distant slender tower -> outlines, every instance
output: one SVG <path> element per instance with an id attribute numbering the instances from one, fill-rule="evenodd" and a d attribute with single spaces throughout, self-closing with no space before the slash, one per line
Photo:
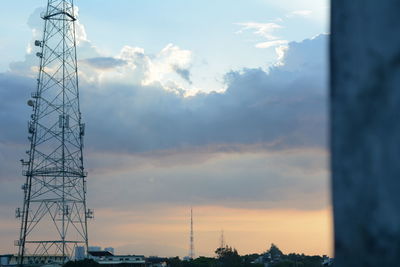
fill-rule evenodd
<path id="1" fill-rule="evenodd" d="M 20 265 L 31 263 L 41 264 L 46 263 L 50 260 L 57 263 L 63 263 L 73 258 L 76 246 L 88 247 L 87 219 L 92 217 L 93 212 L 86 207 L 86 173 L 83 166 L 83 138 L 85 131 L 85 126 L 81 121 L 81 115 L 79 103 L 78 76 L 75 25 L 76 17 L 73 0 L 48 0 L 47 10 L 41 14 L 44 23 L 44 30 L 43 39 L 35 41 L 35 45 L 41 50 L 36 54 L 40 61 L 37 88 L 28 102 L 33 111 L 28 126 L 30 148 L 27 152 L 28 160 L 21 160 L 23 167 L 23 174 L 26 178 L 22 188 L 24 192 L 24 199 L 23 208 L 16 209 L 16 217 L 21 219 L 20 235 L 15 244 L 19 247 L 18 260 Z"/>
<path id="2" fill-rule="evenodd" d="M 225 247 L 224 232 L 225 231 L 221 230 L 220 243 L 220 248 L 224 248 Z"/>
<path id="3" fill-rule="evenodd" d="M 194 240 L 193 223 L 193 211 L 191 207 L 191 214 L 190 231 L 190 242 L 189 257 L 190 259 L 194 259 L 195 255 L 194 250 Z"/>

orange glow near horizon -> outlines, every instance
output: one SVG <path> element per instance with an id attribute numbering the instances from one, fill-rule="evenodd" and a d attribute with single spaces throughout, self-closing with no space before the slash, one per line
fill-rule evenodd
<path id="1" fill-rule="evenodd" d="M 219 246 L 221 230 L 224 230 L 225 243 L 237 249 L 240 254 L 261 253 L 267 250 L 271 243 L 275 243 L 284 253 L 303 253 L 309 255 L 333 255 L 332 244 L 332 221 L 330 209 L 305 211 L 295 210 L 282 210 L 238 209 L 209 206 L 196 206 L 194 210 L 195 251 L 197 256 L 214 256 L 215 249 Z M 114 246 L 117 253 L 130 253 L 165 256 L 184 256 L 188 254 L 189 240 L 189 208 L 176 207 L 159 209 L 155 208 L 151 211 L 122 212 L 107 210 L 98 211 L 96 222 L 92 227 L 91 238 L 93 245 Z M 109 240 L 108 244 L 99 240 Z"/>

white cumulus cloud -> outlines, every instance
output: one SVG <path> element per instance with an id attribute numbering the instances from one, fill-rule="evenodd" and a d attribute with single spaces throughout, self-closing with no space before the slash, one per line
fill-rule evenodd
<path id="1" fill-rule="evenodd" d="M 243 23 L 235 23 L 238 25 L 242 26 L 242 29 L 238 32 L 241 33 L 246 30 L 254 30 L 254 34 L 267 38 L 269 40 L 274 40 L 279 38 L 275 36 L 274 37 L 273 32 L 277 29 L 283 28 L 282 27 L 282 26 L 278 24 L 274 23 L 266 23 L 250 22 L 247 22 Z"/>
<path id="2" fill-rule="evenodd" d="M 177 75 L 186 81 L 190 81 L 190 75 L 187 74 L 191 66 L 192 60 L 192 51 L 182 49 L 177 46 L 172 44 L 169 44 L 159 52 L 153 59 L 149 61 L 149 65 L 147 70 L 145 74 L 145 78 L 143 81 L 143 85 L 149 85 L 156 82 L 161 82 L 164 86 L 170 82 L 174 81 L 178 84 L 178 81 L 173 79 L 173 76 Z"/>
<path id="3" fill-rule="evenodd" d="M 267 41 L 260 42 L 256 44 L 255 45 L 256 48 L 267 48 L 285 45 L 289 42 L 273 34 L 278 29 L 284 28 L 282 26 L 276 23 L 271 22 L 267 23 L 251 22 L 245 22 L 243 23 L 235 23 L 243 27 L 236 33 L 242 34 L 241 33 L 245 32 L 243 31 L 252 30 L 252 33 L 257 36 L 266 39 Z"/>
<path id="4" fill-rule="evenodd" d="M 77 47 L 78 53 L 80 59 L 79 66 L 80 79 L 90 83 L 102 84 L 110 82 L 118 82 L 122 84 L 139 85 L 161 85 L 165 90 L 172 91 L 178 94 L 188 95 L 193 94 L 200 90 L 192 84 L 191 75 L 191 69 L 193 61 L 193 54 L 191 50 L 183 49 L 176 45 L 171 43 L 166 45 L 161 51 L 155 54 L 145 53 L 144 48 L 127 45 L 123 46 L 118 54 L 114 55 L 108 55 L 100 51 L 88 38 L 84 25 L 77 21 L 75 23 Z M 28 45 L 26 50 L 27 54 L 24 62 L 15 62 L 11 63 L 10 68 L 13 73 L 32 77 L 36 77 L 39 63 L 38 58 L 35 56 L 36 50 L 32 45 L 33 41 L 42 39 L 43 22 L 39 15 L 44 12 L 44 8 L 37 8 L 28 20 L 28 25 L 32 31 L 32 39 Z M 79 8 L 75 7 L 75 16 L 79 16 Z"/>

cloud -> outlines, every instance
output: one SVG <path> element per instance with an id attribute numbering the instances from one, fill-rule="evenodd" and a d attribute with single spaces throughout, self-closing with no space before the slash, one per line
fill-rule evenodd
<path id="1" fill-rule="evenodd" d="M 279 39 L 278 38 L 272 34 L 276 29 L 278 29 L 282 28 L 282 26 L 278 24 L 274 23 L 266 23 L 250 22 L 246 22 L 244 23 L 235 23 L 238 25 L 242 26 L 242 29 L 238 32 L 241 33 L 246 30 L 254 30 L 254 32 L 253 33 L 259 36 L 266 38 L 269 40 Z"/>
<path id="2" fill-rule="evenodd" d="M 312 39 L 289 43 L 281 51 L 280 63 L 265 70 L 259 68 L 232 70 L 224 75 L 225 91 L 205 93 L 200 91 L 190 96 L 185 95 L 186 86 L 190 86 L 192 52 L 170 43 L 155 55 L 147 54 L 143 48 L 125 45 L 117 55 L 102 55 L 90 41 L 82 41 L 79 46 L 80 58 L 80 91 L 82 115 L 86 124 L 85 149 L 86 164 L 91 176 L 89 186 L 93 203 L 99 203 L 103 206 L 126 208 L 130 206 L 142 207 L 148 204 L 185 205 L 190 202 L 196 205 L 215 205 L 230 207 L 270 209 L 274 208 L 319 209 L 327 206 L 325 185 L 327 180 L 326 159 L 326 133 L 327 65 L 326 55 L 327 35 L 321 35 Z M 0 194 L 1 203 L 16 203 L 21 199 L 19 194 L 9 193 L 13 187 L 17 192 L 19 187 L 10 177 L 20 176 L 19 158 L 23 158 L 28 145 L 26 138 L 26 124 L 31 110 L 25 103 L 35 89 L 38 59 L 30 53 L 24 61 L 11 64 L 9 72 L 0 74 L 0 99 L 4 100 L 0 108 L 0 125 L 7 125 L 0 132 L 0 184 L 8 191 Z M 265 37 L 266 28 L 253 28 Z"/>
<path id="3" fill-rule="evenodd" d="M 190 68 L 192 60 L 192 51 L 180 49 L 177 45 L 169 44 L 164 48 L 162 49 L 160 53 L 159 53 L 149 61 L 149 66 L 145 75 L 145 79 L 143 82 L 144 85 L 148 85 L 152 84 L 156 82 L 160 82 L 164 85 L 171 81 L 170 76 L 173 72 L 177 74 L 187 82 L 190 83 Z"/>
<path id="4" fill-rule="evenodd" d="M 154 59 L 151 64 L 141 49 L 125 48 L 121 54 L 113 59 L 107 58 L 94 58 L 85 61 L 96 65 L 100 72 L 93 75 L 83 70 L 83 77 L 101 75 L 105 78 L 99 83 L 86 78 L 81 79 L 81 91 L 83 115 L 87 123 L 87 146 L 94 150 L 117 151 L 123 150 L 132 153 L 140 153 L 148 151 L 176 149 L 221 144 L 229 145 L 263 143 L 274 149 L 297 147 L 321 147 L 325 146 L 326 112 L 326 57 L 325 53 L 327 36 L 322 35 L 316 38 L 298 43 L 289 43 L 287 50 L 282 51 L 282 65 L 271 68 L 268 72 L 261 69 L 246 69 L 228 72 L 225 76 L 226 90 L 222 92 L 200 93 L 190 97 L 186 97 L 178 91 L 181 87 L 177 86 L 174 92 L 164 86 L 173 86 L 159 82 L 141 84 L 142 78 L 159 68 L 170 68 L 174 72 L 173 63 L 183 68 L 188 66 L 188 53 L 174 46 L 167 46 L 161 54 L 175 59 L 162 60 Z M 34 81 L 24 77 L 8 72 L 1 75 L 0 94 L 3 99 L 28 98 Z M 15 126 L 23 124 L 26 119 L 22 114 L 27 114 L 27 111 L 17 113 L 13 107 L 4 110 L 3 119 L 5 124 Z M 6 136 L 14 139 L 20 135 L 20 127 L 10 127 L 8 131 L 16 133 Z M 103 72 L 104 68 L 122 64 L 122 59 L 125 63 L 120 70 Z M 19 100 L 21 104 L 15 106 L 22 110 L 24 101 Z M 180 70 L 181 74 L 189 76 L 188 72 Z M 137 76 L 136 81 L 126 80 L 135 78 L 135 72 Z M 164 66 L 148 67 L 148 64 Z M 7 119 L 17 116 L 15 120 Z"/>
<path id="5" fill-rule="evenodd" d="M 0 142 L 4 143 L 19 144 L 24 143 L 26 136 L 27 138 L 26 125 L 31 108 L 26 105 L 27 101 L 30 97 L 30 88 L 34 87 L 35 80 L 29 77 L 26 77 L 9 73 L 0 73 L 0 98 L 2 103 L 0 105 L 0 124 L 2 125 L 0 133 Z"/>
<path id="6" fill-rule="evenodd" d="M 257 36 L 267 39 L 267 41 L 265 42 L 258 43 L 254 46 L 257 48 L 267 48 L 274 47 L 287 44 L 289 42 L 286 40 L 284 40 L 277 36 L 273 35 L 273 32 L 277 30 L 282 28 L 282 26 L 276 23 L 266 23 L 250 22 L 247 22 L 243 23 L 235 23 L 243 27 L 236 33 L 242 33 L 247 30 L 254 30 L 253 33 Z"/>
<path id="7" fill-rule="evenodd" d="M 294 42 L 290 43 L 288 48 L 283 51 L 282 61 L 283 65 L 282 68 L 293 73 L 304 72 L 306 69 L 309 74 L 313 73 L 320 74 L 326 79 L 327 67 L 327 53 L 328 45 L 327 43 L 328 35 L 322 34 L 309 39 L 307 39 L 301 42 Z M 324 68 L 321 70 L 320 68 Z"/>
<path id="8" fill-rule="evenodd" d="M 273 41 L 269 41 L 256 44 L 256 47 L 259 48 L 267 48 L 279 46 L 283 45 L 287 45 L 288 43 L 288 41 L 284 40 L 277 40 Z"/>
<path id="9" fill-rule="evenodd" d="M 97 193 L 90 198 L 96 203 L 100 203 L 102 208 L 113 208 L 117 210 L 122 210 L 129 207 L 137 207 L 161 203 L 165 205 L 180 206 L 190 203 L 197 205 L 217 205 L 227 207 L 249 209 L 283 209 L 316 210 L 325 208 L 328 204 L 326 180 L 328 175 L 327 168 L 327 154 L 322 150 L 312 150 L 303 149 L 272 152 L 265 151 L 259 152 L 227 153 L 219 152 L 207 153 L 205 160 L 189 162 L 187 158 L 197 159 L 199 152 L 194 150 L 176 153 L 171 152 L 163 157 L 132 156 L 125 154 L 96 155 L 96 159 L 103 163 L 108 157 L 113 162 L 126 162 L 117 167 L 113 165 L 93 169 L 90 176 L 95 177 L 89 186 Z M 108 179 L 111 174 L 114 179 Z M 112 187 L 113 191 L 108 190 Z"/>
<path id="10" fill-rule="evenodd" d="M 190 78 L 191 74 L 189 69 L 184 69 L 177 66 L 173 66 L 173 68 L 177 74 L 178 74 L 185 80 L 190 84 L 192 84 L 192 82 Z"/>
<path id="11" fill-rule="evenodd" d="M 183 94 L 191 89 L 192 82 L 191 77 L 192 52 L 188 50 L 184 50 L 173 44 L 168 44 L 158 53 L 154 55 L 147 54 L 143 48 L 125 45 L 116 56 L 91 56 L 85 57 L 85 53 L 83 53 L 81 63 L 83 63 L 80 69 L 81 78 L 89 83 L 96 82 L 99 86 L 106 84 L 117 82 L 137 86 L 159 86 L 164 89 L 179 94 Z M 80 51 L 80 47 L 78 47 L 78 52 Z"/>
<path id="12" fill-rule="evenodd" d="M 164 89 L 179 94 L 186 95 L 197 91 L 191 80 L 192 52 L 181 48 L 173 44 L 168 44 L 159 52 L 153 55 L 145 53 L 143 48 L 126 45 L 122 47 L 119 54 L 113 56 L 105 55 L 99 51 L 95 45 L 88 39 L 85 28 L 78 20 L 75 25 L 76 29 L 77 47 L 79 58 L 79 72 L 81 81 L 85 81 L 90 84 L 96 84 L 99 86 L 104 83 L 110 83 L 114 82 L 139 86 L 159 86 Z M 10 68 L 11 72 L 16 75 L 28 76 L 33 78 L 37 76 L 39 60 L 36 56 L 36 49 L 32 45 L 33 41 L 42 39 L 42 32 L 43 22 L 40 16 L 45 10 L 39 7 L 30 17 L 28 21 L 28 25 L 32 30 L 33 39 L 29 43 L 24 61 L 11 63 Z M 79 10 L 76 6 L 75 12 L 78 16 Z"/>
<path id="13" fill-rule="evenodd" d="M 164 89 L 161 85 L 122 84 L 112 80 L 99 84 L 85 80 L 81 83 L 82 111 L 87 126 L 86 149 L 90 162 L 99 162 L 89 164 L 96 178 L 107 172 L 118 178 L 122 185 L 130 174 L 117 175 L 113 171 L 117 167 L 127 173 L 136 173 L 135 183 L 143 180 L 143 193 L 137 192 L 137 201 L 150 201 L 146 194 L 151 195 L 153 200 L 183 204 L 185 199 L 192 197 L 194 203 L 212 204 L 256 206 L 263 202 L 265 207 L 288 207 L 297 205 L 286 198 L 297 194 L 293 191 L 286 195 L 288 185 L 298 183 L 298 195 L 316 186 L 312 194 L 296 207 L 316 207 L 312 200 L 320 194 L 326 172 L 305 183 L 309 175 L 282 175 L 282 170 L 294 168 L 292 163 L 273 171 L 264 164 L 272 151 L 282 152 L 295 149 L 325 149 L 326 137 L 326 57 L 324 53 L 328 36 L 322 35 L 313 39 L 290 43 L 282 58 L 283 64 L 272 68 L 267 72 L 261 69 L 246 69 L 228 72 L 225 77 L 227 88 L 225 92 L 200 93 L 189 98 Z M 0 99 L 8 99 L 0 109 L 1 125 L 7 125 L 0 134 L 0 141 L 12 150 L 17 146 L 21 156 L 14 156 L 16 163 L 8 166 L 18 169 L 17 160 L 23 156 L 25 141 L 24 131 L 29 109 L 25 102 L 35 81 L 31 78 L 3 72 L 0 76 Z M 161 166 L 143 171 L 128 168 L 125 166 L 143 166 L 147 154 L 152 159 L 157 158 L 157 153 L 165 150 L 165 156 L 156 165 L 176 166 L 184 162 L 195 165 L 190 168 L 183 167 L 165 168 Z M 141 50 L 132 48 L 130 53 L 122 53 L 118 56 L 138 68 L 147 69 L 139 63 L 147 64 Z M 242 171 L 258 170 L 247 174 L 229 171 L 235 166 L 242 166 Z M 175 187 L 180 187 L 179 194 L 162 194 L 161 188 L 169 188 L 166 192 L 173 191 Z M 322 157 L 319 152 L 308 158 L 311 163 Z M 12 168 L 4 168 L 7 173 L 2 173 L 2 180 L 9 176 Z M 251 191 L 240 191 L 244 184 L 251 185 Z M 105 153 L 105 159 L 93 156 L 98 153 Z M 126 194 L 127 199 L 122 201 L 127 204 L 133 195 Z M 296 157 L 303 158 L 306 152 L 299 152 Z M 112 157 L 116 152 L 128 156 Z M 235 154 L 242 155 L 240 159 L 234 159 Z M 271 192 L 257 191 L 271 188 Z M 250 162 L 261 162 L 251 167 Z M 109 186 L 105 186 L 94 191 L 101 191 Z M 213 161 L 214 155 L 221 160 Z M 193 177 L 184 183 L 187 176 Z M 306 165 L 301 172 L 308 170 Z M 285 179 L 289 182 L 280 185 Z M 124 158 L 130 159 L 122 164 Z M 186 154 L 179 151 L 191 151 Z M 137 155 L 133 159 L 128 155 Z M 197 155 L 204 155 L 203 159 Z"/>
<path id="14" fill-rule="evenodd" d="M 327 35 L 322 35 L 312 39 L 289 43 L 287 50 L 283 51 L 282 64 L 271 68 L 267 72 L 261 69 L 244 69 L 230 72 L 225 75 L 226 91 L 222 92 L 201 93 L 188 97 L 167 90 L 160 84 L 143 85 L 136 83 L 121 83 L 119 79 L 109 79 L 100 83 L 84 79 L 81 83 L 81 109 L 86 126 L 85 147 L 86 165 L 93 179 L 91 199 L 97 204 L 125 207 L 134 203 L 141 205 L 148 203 L 168 203 L 172 205 L 183 205 L 189 201 L 199 205 L 215 205 L 240 207 L 313 209 L 319 209 L 327 206 L 325 185 L 327 180 L 325 145 L 327 124 L 326 110 L 327 80 L 326 54 Z M 36 81 L 32 78 L 10 72 L 0 74 L 0 99 L 8 99 L 0 107 L 0 123 L 7 126 L 0 133 L 1 158 L 8 159 L 0 161 L 0 182 L 4 183 L 10 177 L 19 176 L 18 159 L 23 158 L 27 145 L 25 130 L 30 108 L 25 104 Z M 135 48 L 126 48 L 116 58 L 126 62 L 122 69 L 131 64 L 131 68 L 146 70 L 148 62 L 142 50 Z M 112 182 L 113 193 L 108 193 Z M 18 194 L 13 194 L 16 202 Z M 12 197 L 5 195 L 10 202 Z"/>
<path id="15" fill-rule="evenodd" d="M 81 45 L 81 43 L 84 43 L 89 42 L 86 31 L 84 25 L 80 23 L 79 18 L 79 8 L 76 6 L 74 6 L 74 14 L 77 19 L 75 22 L 75 33 L 76 41 L 77 45 Z"/>
<path id="16" fill-rule="evenodd" d="M 85 147 L 85 165 L 89 173 L 88 184 L 89 204 L 100 211 L 129 212 L 130 216 L 136 216 L 138 212 L 146 210 L 142 218 L 148 216 L 148 210 L 158 206 L 157 214 L 168 207 L 213 206 L 218 213 L 223 209 L 235 208 L 234 216 L 246 210 L 265 210 L 294 209 L 307 212 L 324 209 L 329 205 L 327 181 L 328 177 L 326 143 L 327 117 L 326 105 L 327 95 L 327 70 L 326 49 L 328 36 L 324 35 L 298 42 L 287 43 L 273 34 L 280 27 L 246 23 L 241 30 L 250 30 L 264 40 L 258 46 L 273 47 L 280 53 L 279 61 L 267 70 L 259 68 L 246 68 L 227 72 L 224 76 L 225 90 L 187 94 L 189 89 L 195 87 L 191 79 L 193 52 L 170 43 L 157 53 L 150 54 L 140 47 L 125 44 L 116 55 L 105 55 L 83 34 L 78 47 L 80 83 L 81 109 L 86 126 Z M 0 132 L 0 198 L 2 217 L 12 216 L 15 204 L 21 201 L 20 183 L 24 183 L 20 173 L 19 158 L 26 158 L 25 152 L 28 148 L 27 125 L 31 109 L 26 103 L 35 89 L 38 61 L 33 50 L 26 56 L 25 61 L 11 63 L 9 72 L 0 73 L 0 125 L 4 126 Z M 155 240 L 145 240 L 143 244 L 122 243 L 117 246 L 128 251 L 142 246 L 155 247 Z M 93 236 L 101 236 L 107 222 L 97 219 Z M 177 253 L 184 250 L 171 245 L 163 253 Z M 9 225 L 2 218 L 0 231 L 9 231 Z M 111 224 L 115 227 L 115 216 L 110 216 Z M 133 226 L 127 222 L 125 230 Z M 165 221 L 165 215 L 156 218 Z"/>
<path id="17" fill-rule="evenodd" d="M 95 58 L 90 58 L 82 60 L 81 63 L 89 65 L 89 66 L 94 68 L 97 69 L 105 70 L 123 66 L 127 64 L 127 62 L 121 59 L 119 59 L 111 57 L 93 57 Z"/>
<path id="18" fill-rule="evenodd" d="M 287 17 L 308 17 L 313 13 L 312 10 L 295 10 L 297 11 L 293 11 L 288 14 Z"/>

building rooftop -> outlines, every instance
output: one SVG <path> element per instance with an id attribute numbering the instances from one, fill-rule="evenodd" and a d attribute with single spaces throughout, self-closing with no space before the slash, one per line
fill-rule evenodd
<path id="1" fill-rule="evenodd" d="M 95 257 L 110 256 L 114 256 L 111 252 L 107 251 L 88 251 L 88 255 L 89 253 L 90 255 Z"/>
<path id="2" fill-rule="evenodd" d="M 143 257 L 144 259 L 144 255 L 115 255 L 112 253 L 108 251 L 89 251 L 88 254 L 95 257 Z"/>

